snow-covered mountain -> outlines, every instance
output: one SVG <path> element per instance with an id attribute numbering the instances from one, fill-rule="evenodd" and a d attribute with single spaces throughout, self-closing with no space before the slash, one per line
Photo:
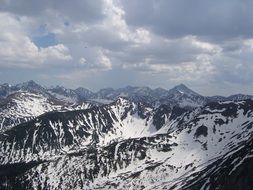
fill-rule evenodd
<path id="1" fill-rule="evenodd" d="M 154 110 L 143 103 L 135 103 L 123 98 L 119 98 L 118 100 L 108 105 L 101 106 L 88 109 L 63 112 L 50 112 L 42 115 L 28 122 L 16 126 L 2 133 L 0 145 L 2 156 L 0 156 L 0 163 L 10 163 L 36 161 L 43 159 L 50 159 L 54 157 L 70 151 L 76 151 L 93 143 L 96 136 L 96 144 L 100 146 L 104 146 L 113 142 L 131 138 L 145 137 L 154 134 L 166 123 L 177 123 L 177 119 L 181 117 L 188 110 L 183 110 L 179 113 L 177 109 L 172 109 L 163 107 Z"/>
<path id="2" fill-rule="evenodd" d="M 3 131 L 11 127 L 30 120 L 38 116 L 48 112 L 55 111 L 62 111 L 75 110 L 91 108 L 94 104 L 86 102 L 71 104 L 67 101 L 65 103 L 62 99 L 58 99 L 46 92 L 44 88 L 36 85 L 34 90 L 28 85 L 26 89 L 22 85 L 22 90 L 14 91 L 4 98 L 0 98 L 0 131 Z"/>
<path id="3" fill-rule="evenodd" d="M 82 88 L 71 90 L 63 87 L 49 88 L 34 86 L 35 90 L 17 86 L 1 97 L 0 112 L 2 126 L 12 126 L 0 131 L 0 189 L 160 189 L 251 189 L 252 185 L 253 141 L 253 101 L 249 95 L 236 95 L 228 97 L 204 97 L 181 84 L 169 90 L 159 89 L 151 89 L 147 87 L 129 87 L 118 89 L 104 89 L 95 93 Z M 4 84 L 7 88 L 12 86 Z"/>
<path id="4" fill-rule="evenodd" d="M 39 94 L 35 94 L 27 92 L 17 92 L 10 95 L 5 99 L 0 100 L 0 120 L 1 126 L 0 131 L 12 126 L 14 126 L 20 123 L 25 122 L 35 117 L 47 112 L 55 110 L 61 110 L 62 106 L 61 105 L 57 105 L 55 102 L 51 101 L 43 96 Z"/>
<path id="5" fill-rule="evenodd" d="M 32 80 L 30 81 L 14 85 L 7 84 L 7 83 L 0 85 L 0 99 L 5 98 L 9 95 L 18 92 L 23 91 L 42 95 L 48 98 L 53 99 L 67 103 L 77 104 L 81 102 L 97 102 L 98 104 L 105 103 L 109 103 L 115 100 L 120 97 L 125 97 L 132 101 L 139 102 L 143 102 L 147 103 L 151 105 L 157 105 L 166 104 L 171 105 L 171 107 L 175 106 L 176 104 L 182 107 L 197 107 L 202 106 L 209 102 L 218 101 L 239 101 L 253 98 L 253 96 L 251 95 L 238 94 L 229 96 L 230 97 L 216 96 L 206 97 L 199 94 L 190 89 L 183 84 L 178 85 L 168 90 L 161 88 L 152 89 L 148 87 L 139 87 L 127 86 L 123 88 L 114 89 L 112 88 L 105 88 L 98 91 L 94 92 L 82 87 L 75 89 L 71 89 L 61 86 L 49 87 L 51 88 L 43 87 Z"/>
<path id="6" fill-rule="evenodd" d="M 60 86 L 56 86 L 56 87 L 48 89 L 48 92 L 53 96 L 56 98 L 65 102 L 73 103 L 78 102 L 78 96 L 74 90 L 65 88 L 66 87 Z"/>

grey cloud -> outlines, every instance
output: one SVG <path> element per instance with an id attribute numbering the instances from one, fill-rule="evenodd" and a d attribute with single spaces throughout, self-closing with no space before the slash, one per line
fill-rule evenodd
<path id="1" fill-rule="evenodd" d="M 75 29 L 71 29 L 71 27 L 68 28 L 70 29 L 66 29 L 63 34 L 58 36 L 59 40 L 67 44 L 83 44 L 80 48 L 84 50 L 88 50 L 93 47 L 100 47 L 113 51 L 117 51 L 122 50 L 128 46 L 130 45 L 130 43 L 122 40 L 116 34 L 115 36 L 115 31 L 114 31 L 110 29 L 95 25 L 96 26 L 88 26 L 86 30 L 78 32 L 72 31 Z"/>
<path id="2" fill-rule="evenodd" d="M 122 2 L 125 12 L 125 17 L 128 24 L 136 26 L 141 26 L 146 27 L 159 34 L 169 37 L 178 37 L 188 35 L 194 35 L 218 41 L 222 39 L 227 39 L 240 36 L 246 38 L 253 37 L 253 14 L 252 10 L 253 4 L 252 0 L 226 0 L 222 1 L 218 0 L 191 0 L 187 1 L 181 0 L 152 0 L 148 1 L 144 0 L 139 0 L 133 1 L 123 0 Z"/>
<path id="3" fill-rule="evenodd" d="M 103 10 L 104 2 L 101 0 L 70 0 L 72 1 L 67 0 L 63 0 L 59 1 L 55 0 L 17 0 L 19 1 L 11 0 L 4 0 L 0 2 L 0 11 L 4 12 L 8 12 L 25 16 L 39 16 L 46 13 L 48 11 L 54 12 L 64 18 L 72 20 L 83 21 L 88 22 L 92 22 L 103 19 L 105 15 L 104 16 Z"/>
<path id="4" fill-rule="evenodd" d="M 253 57 L 253 53 L 252 49 L 249 49 L 242 46 L 244 48 L 239 49 L 235 52 L 228 51 L 223 53 L 222 55 L 212 60 L 213 64 L 217 69 L 217 73 L 215 76 L 215 80 L 216 82 L 221 81 L 225 81 L 225 82 L 243 85 L 252 85 L 253 83 L 252 79 L 253 67 L 252 63 Z"/>
<path id="5" fill-rule="evenodd" d="M 179 65 L 186 62 L 196 62 L 199 55 L 212 55 L 216 53 L 199 47 L 198 47 L 192 43 L 198 39 L 192 37 L 184 38 L 180 38 L 167 41 L 162 38 L 154 37 L 150 44 L 145 45 L 141 46 L 129 46 L 122 51 L 116 52 L 117 51 L 112 52 L 113 56 L 117 58 L 125 63 L 130 64 L 140 63 L 146 61 L 144 60 L 149 59 L 149 64 L 162 64 L 175 65 Z"/>

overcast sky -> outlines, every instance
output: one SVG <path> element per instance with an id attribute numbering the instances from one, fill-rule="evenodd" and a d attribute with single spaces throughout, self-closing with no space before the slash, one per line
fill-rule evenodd
<path id="1" fill-rule="evenodd" d="M 183 83 L 203 95 L 227 95 L 241 92 L 253 95 L 253 0 L 247 0 L 17 0 L 0 0 L 0 83 L 8 82 L 14 84 L 32 79 L 43 85 L 62 85 L 73 88 L 81 86 L 94 90 L 107 87 L 119 88 L 129 85 L 170 88 L 178 84 Z"/>

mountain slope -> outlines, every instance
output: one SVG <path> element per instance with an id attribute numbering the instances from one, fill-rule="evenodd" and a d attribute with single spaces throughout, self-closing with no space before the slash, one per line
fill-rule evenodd
<path id="1" fill-rule="evenodd" d="M 74 90 L 58 87 L 48 89 L 30 81 L 16 86 L 2 85 L 0 104 L 0 119 L 1 123 L 0 140 L 0 189 L 160 189 L 250 189 L 252 184 L 252 176 L 253 108 L 253 101 L 251 96 L 238 94 L 228 97 L 204 97 L 181 84 L 168 91 L 160 88 L 153 90 L 147 87 L 130 87 L 115 89 L 105 89 L 95 93 L 82 88 Z"/>
<path id="2" fill-rule="evenodd" d="M 168 113 L 160 113 L 160 108 L 154 111 L 150 108 L 141 103 L 136 104 L 127 100 L 127 99 L 120 98 L 112 104 L 83 110 L 63 112 L 52 112 L 44 114 L 26 123 L 21 124 L 11 128 L 0 135 L 1 139 L 0 140 L 1 149 L 0 162 L 4 163 L 27 162 L 33 160 L 44 159 L 83 147 L 93 142 L 95 137 L 97 142 L 101 146 L 117 140 L 137 137 L 148 136 L 153 133 L 155 133 L 160 126 L 154 121 L 154 117 L 157 120 L 172 121 L 176 120 L 183 112 L 177 113 L 172 110 Z"/>
<path id="3" fill-rule="evenodd" d="M 211 103 L 202 108 L 198 108 L 192 112 L 185 112 L 174 121 L 178 119 L 178 123 L 170 122 L 166 123 L 157 131 L 147 136 L 131 138 L 110 138 L 109 144 L 102 141 L 106 136 L 113 135 L 116 131 L 114 123 L 116 119 L 124 121 L 126 113 L 131 113 L 133 104 L 125 99 L 120 99 L 109 107 L 105 106 L 102 108 L 90 109 L 94 112 L 97 109 L 95 116 L 99 113 L 102 114 L 100 117 L 104 122 L 108 121 L 107 126 L 108 131 L 98 130 L 94 133 L 90 134 L 89 146 L 82 146 L 77 149 L 68 150 L 59 154 L 52 153 L 58 157 L 52 156 L 48 157 L 42 154 L 39 159 L 34 158 L 29 160 L 24 157 L 23 161 L 41 161 L 45 162 L 15 177 L 14 181 L 27 188 L 34 189 L 41 187 L 52 189 L 71 189 L 75 188 L 96 189 L 127 189 L 131 188 L 138 189 L 171 189 L 181 189 L 195 183 L 186 184 L 181 182 L 193 180 L 195 173 L 198 174 L 211 166 L 215 166 L 215 162 L 219 163 L 219 159 L 227 155 L 234 155 L 240 149 L 247 145 L 252 133 L 253 115 L 253 101 L 251 100 L 236 102 Z M 131 114 L 138 113 L 140 118 L 142 113 L 144 120 L 148 118 L 149 113 L 139 107 Z M 103 111 L 108 113 L 115 119 L 110 120 L 103 118 Z M 95 128 L 103 123 L 102 121 L 97 122 L 95 118 L 92 126 Z M 7 160 L 5 155 L 3 163 L 12 163 L 16 160 Z M 7 140 L 1 140 L 1 142 L 10 142 L 10 134 L 8 134 Z M 70 114 L 79 115 L 73 112 L 71 112 L 62 117 L 71 117 Z M 51 135 L 45 135 L 51 140 L 56 138 Z M 15 147 L 21 147 L 15 144 L 8 147 L 13 147 L 16 152 Z M 78 111 L 81 115 L 85 115 L 84 111 Z M 182 180 L 191 175 L 194 176 L 186 180 Z M 54 116 L 56 122 L 60 118 Z M 92 113 L 85 109 L 86 114 Z M 42 129 L 48 128 L 46 124 Z M 78 118 L 73 121 L 80 121 Z M 61 137 L 65 135 L 55 135 Z M 7 152 L 2 149 L 2 153 Z M 36 177 L 39 173 L 40 178 Z M 52 147 L 51 150 L 57 150 Z M 72 125 L 77 129 L 76 125 Z M 57 144 L 51 142 L 52 145 Z M 53 118 L 50 119 L 52 123 Z"/>
<path id="4" fill-rule="evenodd" d="M 38 94 L 35 94 L 27 92 L 18 92 L 8 96 L 7 98 L 0 100 L 0 124 L 1 122 L 0 130 L 4 130 L 8 128 L 29 120 L 44 113 L 55 110 L 59 110 L 60 111 L 63 107 L 63 105 L 59 104 L 58 104 L 52 100 L 50 100 L 42 95 Z"/>

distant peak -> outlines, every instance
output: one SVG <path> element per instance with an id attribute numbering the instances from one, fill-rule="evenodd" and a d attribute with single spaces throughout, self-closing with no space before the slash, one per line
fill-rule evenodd
<path id="1" fill-rule="evenodd" d="M 178 85 L 174 87 L 170 90 L 168 91 L 171 93 L 179 92 L 180 93 L 185 94 L 189 94 L 200 95 L 189 88 L 185 85 L 181 83 L 181 84 Z"/>
<path id="2" fill-rule="evenodd" d="M 23 83 L 26 84 L 34 84 L 38 85 L 34 80 L 30 80 L 26 82 Z"/>
<path id="3" fill-rule="evenodd" d="M 27 83 L 35 83 L 35 81 L 34 80 L 31 80 L 27 81 Z"/>
<path id="4" fill-rule="evenodd" d="M 178 85 L 173 88 L 182 89 L 190 89 L 184 84 L 182 83 Z"/>
<path id="5" fill-rule="evenodd" d="M 75 89 L 77 90 L 81 90 L 90 91 L 89 89 L 83 87 L 79 87 Z"/>
<path id="6" fill-rule="evenodd" d="M 17 86 L 26 87 L 34 87 L 37 86 L 35 87 L 41 86 L 35 82 L 36 81 L 30 80 L 29 81 L 22 83 L 21 83 Z"/>
<path id="7" fill-rule="evenodd" d="M 158 87 L 153 90 L 166 91 L 164 88 L 159 87 Z"/>
<path id="8" fill-rule="evenodd" d="M 99 92 L 110 91 L 114 91 L 114 89 L 110 87 L 106 88 L 103 88 L 99 90 Z"/>
<path id="9" fill-rule="evenodd" d="M 52 88 L 56 89 L 65 89 L 65 87 L 60 85 L 56 85 L 56 86 Z"/>

